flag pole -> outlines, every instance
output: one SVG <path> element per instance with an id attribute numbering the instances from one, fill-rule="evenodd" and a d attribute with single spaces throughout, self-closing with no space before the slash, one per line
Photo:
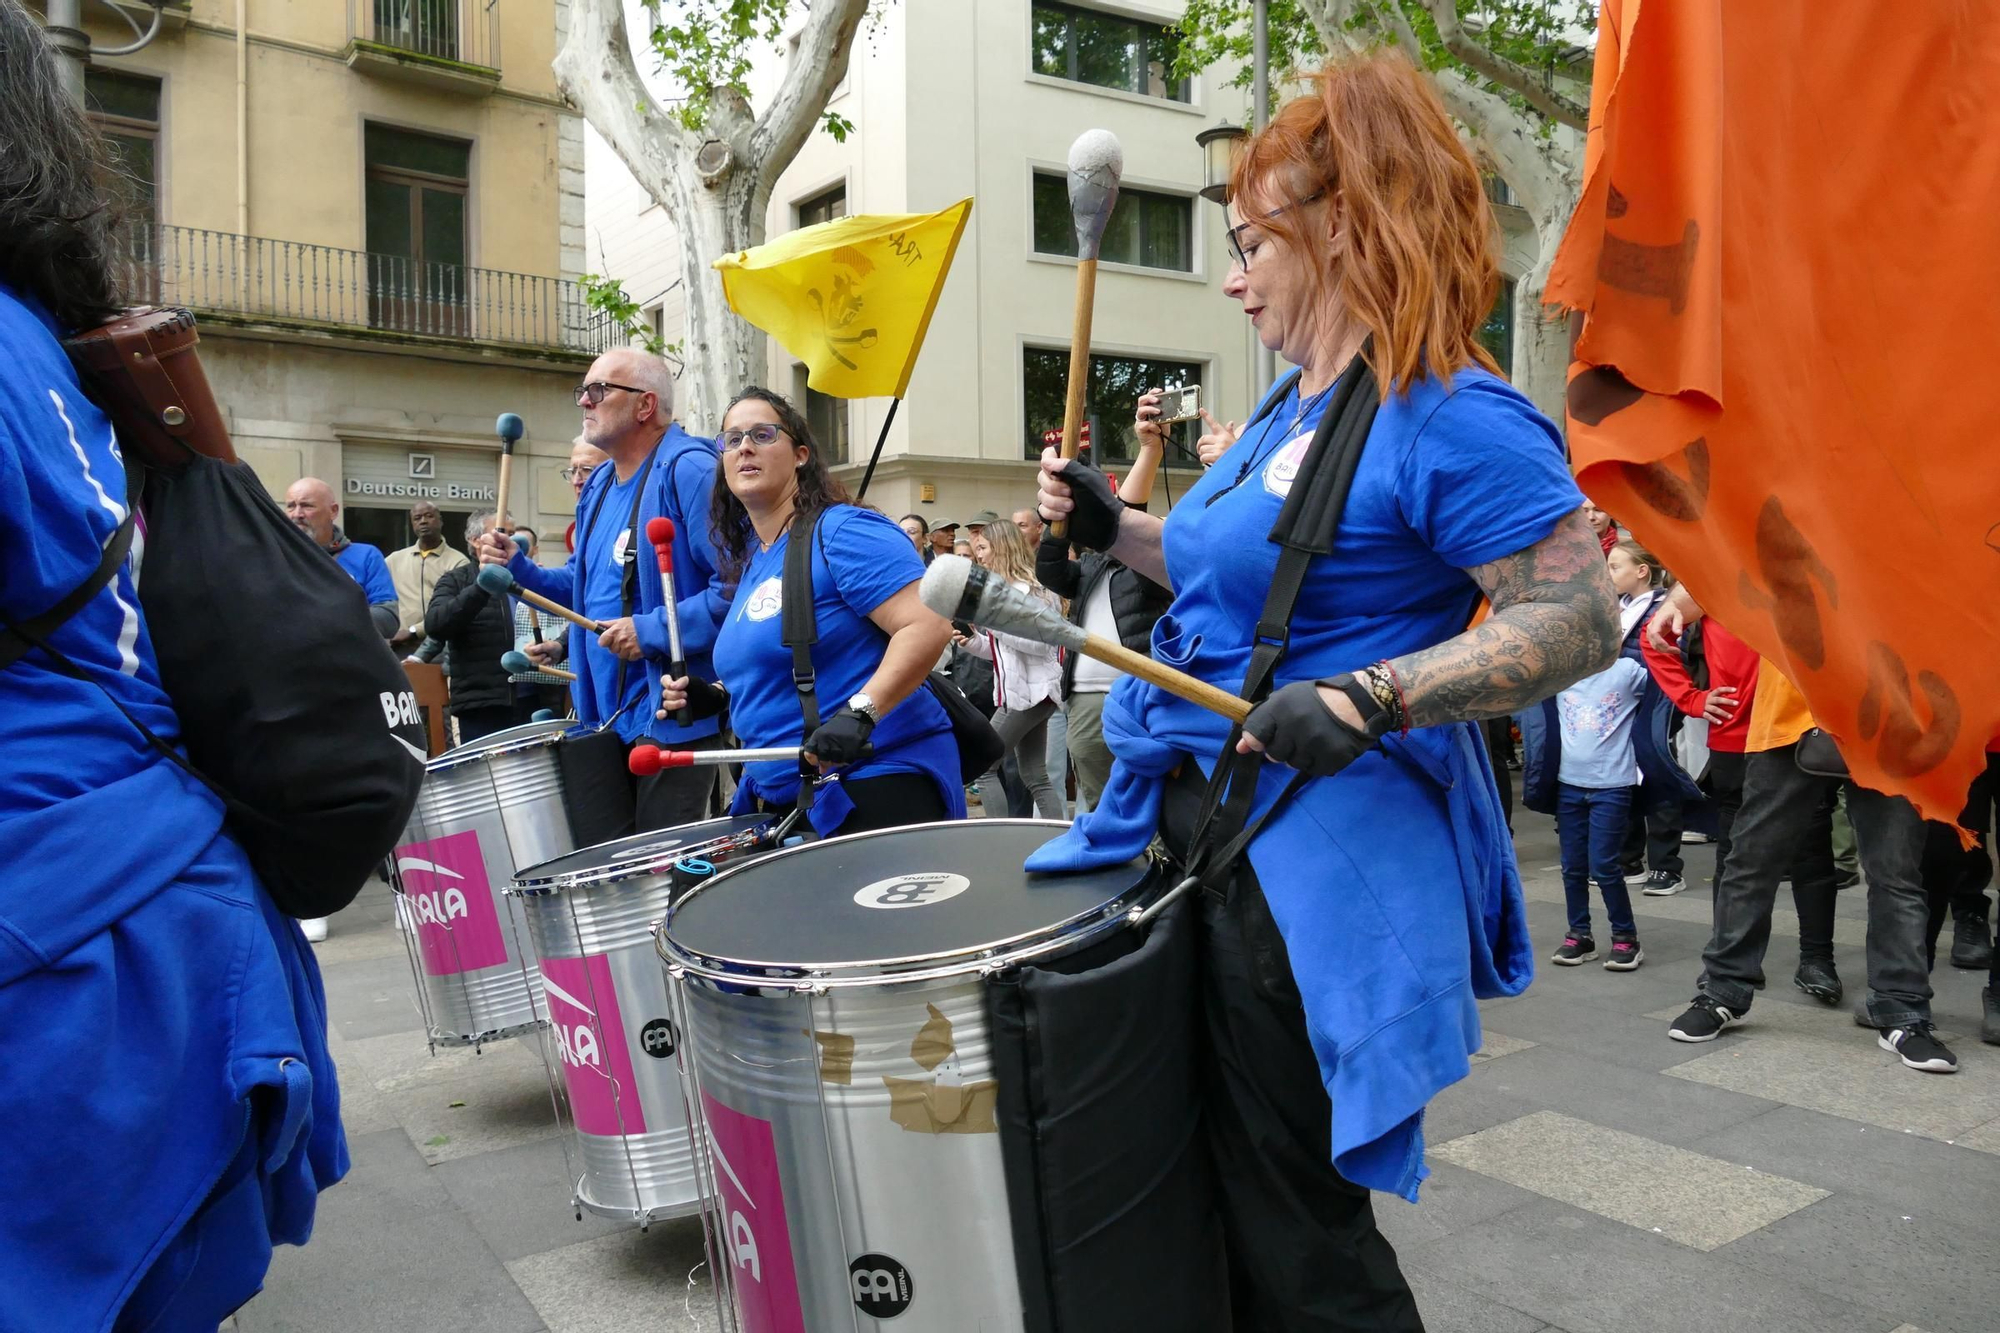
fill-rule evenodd
<path id="1" fill-rule="evenodd" d="M 893 398 L 854 500 L 856 504 L 861 503 L 868 489 L 901 400 L 899 396 Z"/>

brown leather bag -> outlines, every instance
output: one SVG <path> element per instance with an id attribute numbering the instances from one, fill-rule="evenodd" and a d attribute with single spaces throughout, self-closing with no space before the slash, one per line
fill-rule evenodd
<path id="1" fill-rule="evenodd" d="M 118 427 L 120 447 L 150 467 L 177 470 L 186 464 L 189 451 L 227 462 L 238 462 L 222 416 L 195 350 L 199 341 L 194 314 L 181 307 L 138 307 L 103 325 L 82 332 L 65 341 L 65 348 L 94 399 Z"/>

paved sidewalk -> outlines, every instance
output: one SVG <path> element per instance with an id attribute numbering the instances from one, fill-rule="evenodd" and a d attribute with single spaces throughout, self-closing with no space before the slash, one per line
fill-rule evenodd
<path id="1" fill-rule="evenodd" d="M 1746 1025 L 1705 1046 L 1670 1042 L 1664 1029 L 1690 996 L 1707 927 L 1709 847 L 1688 847 L 1689 876 L 1704 886 L 1668 899 L 1635 897 L 1647 962 L 1634 974 L 1544 966 L 1526 996 L 1486 1005 L 1487 1046 L 1469 1078 L 1437 1099 L 1427 1122 L 1432 1176 L 1417 1207 L 1378 1197 L 1377 1212 L 1411 1275 L 1431 1333 L 1991 1333 L 2000 1326 L 2000 1050 L 1977 1043 L 1980 974 L 1938 970 L 1937 1022 L 1963 1061 L 1958 1076 L 1905 1071 L 1840 1009 L 1827 1010 L 1791 987 L 1797 924 L 1782 898 L 1763 991 Z M 571 1212 L 546 1078 L 535 1045 L 516 1041 L 429 1057 L 419 1031 L 410 973 L 382 885 L 372 885 L 318 948 L 328 989 L 354 1172 L 324 1198 L 313 1243 L 278 1253 L 265 1290 L 235 1321 L 242 1332 L 597 1333 L 712 1329 L 698 1222 L 658 1224 L 650 1232 Z M 1545 818 L 1522 814 L 1520 848 L 1536 944 L 1544 956 L 1564 931 L 1554 840 Z M 1838 966 L 1851 991 L 1863 984 L 1861 891 L 1847 892 L 1840 905 Z"/>

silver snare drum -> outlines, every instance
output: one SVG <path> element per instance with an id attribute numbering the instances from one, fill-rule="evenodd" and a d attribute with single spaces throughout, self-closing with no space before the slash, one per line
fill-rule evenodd
<path id="1" fill-rule="evenodd" d="M 1158 893 L 1157 873 L 1145 860 L 1068 876 L 1027 875 L 1022 860 L 1064 826 L 1040 821 L 987 820 L 927 825 L 849 836 L 782 851 L 695 889 L 670 912 L 658 942 L 684 1032 L 684 1076 L 709 1208 L 710 1257 L 725 1318 L 738 1330 L 865 1328 L 892 1317 L 899 1333 L 1012 1333 L 1025 1327 L 997 1112 L 1000 1094 L 983 987 L 986 978 L 1025 963 L 1054 961 L 1129 928 L 1131 913 Z"/>
<path id="2" fill-rule="evenodd" d="M 677 1059 L 679 1028 L 668 1017 L 668 997 L 650 947 L 655 928 L 674 900 L 710 876 L 775 849 L 778 825 L 766 815 L 719 819 L 631 836 L 521 870 L 508 894 L 522 907 L 540 964 L 550 1023 L 543 1047 L 557 1104 L 567 1104 L 571 1136 L 564 1140 L 576 1205 L 598 1214 L 641 1222 L 695 1212 L 700 1205 Z"/>
<path id="3" fill-rule="evenodd" d="M 532 951 L 520 915 L 502 893 L 517 869 L 573 850 L 556 750 L 569 723 L 552 721 L 509 729 L 457 748 L 430 761 L 416 810 L 392 860 L 398 911 L 428 1033 L 433 1043 L 473 1045 L 530 1030 L 545 1018 Z"/>

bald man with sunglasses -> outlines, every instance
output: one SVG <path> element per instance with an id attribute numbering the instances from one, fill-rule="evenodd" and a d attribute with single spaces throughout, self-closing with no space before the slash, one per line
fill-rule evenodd
<path id="1" fill-rule="evenodd" d="M 579 769 L 566 768 L 573 830 L 580 844 L 707 818 L 714 770 L 705 768 L 671 770 L 634 781 L 624 767 L 625 753 L 641 742 L 679 749 L 716 747 L 720 722 L 712 717 L 684 727 L 657 718 L 650 701 L 671 652 L 657 566 L 645 534 L 650 519 L 664 516 L 674 523 L 673 564 L 682 641 L 690 670 L 712 679 L 709 655 L 718 621 L 727 606 L 718 581 L 707 516 L 719 458 L 711 441 L 689 435 L 673 419 L 673 377 L 665 362 L 636 348 L 619 348 L 597 357 L 574 395 L 583 417 L 579 442 L 604 452 L 609 462 L 590 471 L 577 498 L 575 553 L 560 569 L 538 567 L 501 533 L 488 534 L 477 543 L 480 563 L 505 565 L 521 586 L 558 601 L 605 625 L 602 635 L 571 629 L 568 662 L 579 678 L 572 686 L 580 722 L 610 729 L 587 749 L 573 742 L 566 746 Z M 590 755 L 589 782 L 580 783 L 581 755 Z"/>

